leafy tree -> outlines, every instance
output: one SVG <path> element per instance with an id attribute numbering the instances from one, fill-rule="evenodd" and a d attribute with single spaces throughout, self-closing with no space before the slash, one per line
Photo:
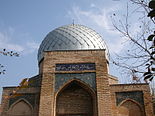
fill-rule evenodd
<path id="1" fill-rule="evenodd" d="M 151 45 L 149 49 L 150 53 L 150 58 L 148 59 L 148 63 L 146 65 L 147 70 L 143 75 L 145 80 L 148 79 L 149 79 L 151 82 L 155 75 L 155 29 L 153 34 L 152 32 L 152 34 L 148 36 L 147 40 L 151 42 Z M 149 2 L 149 6 L 148 6 L 151 10 L 148 14 L 148 18 L 149 16 L 154 23 L 155 25 L 155 0 L 153 0 Z"/>
<path id="2" fill-rule="evenodd" d="M 0 49 L 0 54 L 6 56 L 10 56 L 13 57 L 11 56 L 19 57 L 19 54 L 17 52 L 11 51 L 7 51 L 6 49 L 2 49 L 1 51 Z M 3 66 L 0 62 L 0 75 L 3 74 L 5 74 L 6 70 L 4 68 L 4 64 Z"/>
<path id="3" fill-rule="evenodd" d="M 139 83 L 142 78 L 146 81 L 149 80 L 150 82 L 154 78 L 155 72 L 155 28 L 154 30 L 155 22 L 155 0 L 150 1 L 146 0 L 130 0 L 131 4 L 137 6 L 134 10 L 129 9 L 129 5 L 127 3 L 127 10 L 126 15 L 123 15 L 124 20 L 117 19 L 117 14 L 113 14 L 112 19 L 113 25 L 115 29 L 116 30 L 123 36 L 120 36 L 126 39 L 125 43 L 126 42 L 128 42 L 128 45 L 124 53 L 120 55 L 116 54 L 117 58 L 117 60 L 113 61 L 114 64 L 122 68 L 125 73 L 129 72 L 132 77 L 132 79 Z M 131 19 L 131 15 L 134 15 L 134 19 L 136 19 L 139 25 L 135 27 L 138 28 L 134 31 L 133 32 L 134 28 L 135 20 L 129 20 Z"/>

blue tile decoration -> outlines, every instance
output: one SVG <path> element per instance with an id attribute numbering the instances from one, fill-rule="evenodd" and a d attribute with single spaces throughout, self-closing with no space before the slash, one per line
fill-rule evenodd
<path id="1" fill-rule="evenodd" d="M 18 100 L 24 98 L 22 99 L 26 99 L 34 108 L 36 100 L 35 99 L 35 94 L 31 93 L 23 93 L 23 94 L 15 96 L 15 97 L 9 99 L 9 107 L 15 102 Z"/>
<path id="2" fill-rule="evenodd" d="M 59 73 L 55 74 L 55 91 L 56 91 L 61 87 L 67 82 L 72 79 L 78 79 L 89 85 L 89 86 L 95 90 L 96 90 L 96 73 L 92 72 L 88 73 L 69 73 L 65 74 L 67 73 L 64 74 L 60 73 L 62 74 Z"/>
<path id="3" fill-rule="evenodd" d="M 118 105 L 123 101 L 127 99 L 131 99 L 138 102 L 139 103 L 143 106 L 144 106 L 143 93 L 142 91 L 128 91 L 126 92 L 116 92 L 116 104 Z"/>
<path id="4" fill-rule="evenodd" d="M 77 71 L 90 70 L 95 70 L 96 68 L 95 67 L 95 63 L 79 63 L 77 64 L 56 64 L 56 69 L 54 70 L 59 71 Z"/>

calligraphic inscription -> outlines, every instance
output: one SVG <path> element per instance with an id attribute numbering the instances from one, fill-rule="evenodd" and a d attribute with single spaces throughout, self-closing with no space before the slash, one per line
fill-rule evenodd
<path id="1" fill-rule="evenodd" d="M 81 63 L 79 64 L 56 64 L 56 71 L 77 71 L 90 70 L 95 70 L 96 68 L 95 67 L 95 63 Z"/>

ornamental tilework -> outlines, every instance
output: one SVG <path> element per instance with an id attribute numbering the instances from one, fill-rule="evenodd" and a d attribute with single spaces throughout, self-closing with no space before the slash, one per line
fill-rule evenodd
<path id="1" fill-rule="evenodd" d="M 139 103 L 143 106 L 144 106 L 144 104 L 143 93 L 140 91 L 130 91 L 126 92 L 116 92 L 116 104 L 118 105 L 123 101 L 127 99 L 131 99 L 134 100 Z"/>
<path id="2" fill-rule="evenodd" d="M 96 70 L 95 65 L 95 63 L 83 63 L 79 64 L 56 64 L 56 71 L 77 71 L 90 70 Z"/>
<path id="3" fill-rule="evenodd" d="M 24 99 L 27 100 L 34 108 L 35 102 L 35 94 L 27 93 L 23 93 L 25 94 L 21 94 L 16 96 L 12 98 L 10 98 L 9 103 L 9 107 L 18 100 L 20 99 Z"/>
<path id="4" fill-rule="evenodd" d="M 55 91 L 56 91 L 67 82 L 72 79 L 78 79 L 89 85 L 89 86 L 95 90 L 96 90 L 96 74 L 91 72 L 92 73 L 78 73 L 64 74 L 55 74 Z"/>

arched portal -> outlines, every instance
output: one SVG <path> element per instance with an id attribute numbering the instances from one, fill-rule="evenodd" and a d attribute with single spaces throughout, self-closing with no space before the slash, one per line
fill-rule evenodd
<path id="1" fill-rule="evenodd" d="M 94 98 L 92 94 L 89 89 L 84 87 L 86 85 L 84 85 L 78 81 L 76 81 L 74 80 L 68 84 L 58 93 L 56 103 L 56 116 L 94 116 L 94 110 L 95 106 L 94 102 Z"/>
<path id="2" fill-rule="evenodd" d="M 10 107 L 9 116 L 32 116 L 32 109 L 29 103 L 24 100 L 20 100 L 15 103 Z"/>
<path id="3" fill-rule="evenodd" d="M 144 116 L 144 115 L 141 108 L 139 104 L 131 100 L 127 100 L 125 101 L 119 106 L 118 111 L 118 116 Z"/>

